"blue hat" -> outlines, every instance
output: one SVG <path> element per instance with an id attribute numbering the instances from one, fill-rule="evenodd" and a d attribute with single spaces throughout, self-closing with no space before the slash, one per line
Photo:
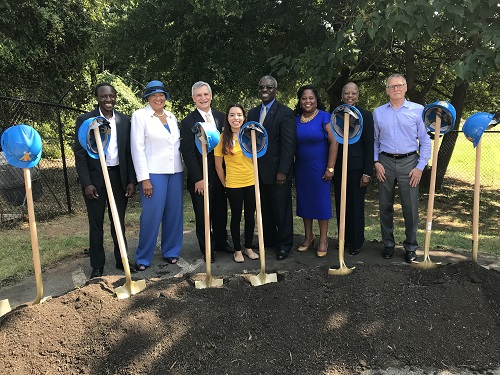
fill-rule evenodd
<path id="1" fill-rule="evenodd" d="M 193 126 L 192 131 L 194 134 L 195 141 L 198 151 L 202 154 L 202 148 L 200 140 L 202 136 L 201 127 L 204 131 L 206 136 L 207 149 L 207 153 L 212 151 L 216 147 L 219 142 L 220 138 L 220 133 L 216 127 L 215 123 L 203 122 L 198 122 Z M 205 139 L 201 141 L 205 143 Z"/>
<path id="2" fill-rule="evenodd" d="M 440 130 L 440 134 L 445 134 L 452 130 L 454 127 L 456 119 L 456 111 L 454 107 L 449 102 L 445 101 L 436 101 L 436 102 L 426 105 L 422 113 L 422 117 L 428 131 L 435 132 L 435 127 L 436 117 L 438 113 L 440 113 L 441 121 Z"/>
<path id="3" fill-rule="evenodd" d="M 164 84 L 161 81 L 155 80 L 149 82 L 146 86 L 143 96 L 144 99 L 153 94 L 158 93 L 164 93 L 166 97 L 166 100 L 169 100 L 170 96 L 169 95 L 165 90 Z"/>
<path id="4" fill-rule="evenodd" d="M 1 145 L 7 162 L 11 165 L 18 168 L 31 168 L 37 165 L 41 157 L 42 151 L 42 141 L 40 135 L 35 129 L 27 125 L 22 124 L 18 125 L 15 125 L 5 130 L 1 137 Z"/>
<path id="5" fill-rule="evenodd" d="M 332 114 L 330 124 L 334 135 L 336 139 L 340 144 L 344 144 L 344 114 L 347 113 L 349 114 L 349 133 L 348 144 L 352 144 L 357 142 L 362 134 L 363 126 L 363 118 L 360 112 L 356 107 L 347 104 L 343 104 L 334 109 Z"/>
<path id="6" fill-rule="evenodd" d="M 494 126 L 500 122 L 500 116 L 489 113 L 483 112 L 477 112 L 469 117 L 465 122 L 462 128 L 462 130 L 467 139 L 473 142 L 474 147 L 476 147 L 480 140 L 485 130 Z"/>
<path id="7" fill-rule="evenodd" d="M 254 130 L 256 131 L 256 148 L 257 158 L 261 157 L 266 153 L 268 145 L 268 135 L 266 129 L 259 123 L 254 121 L 250 121 L 241 126 L 240 130 L 238 134 L 238 141 L 244 155 L 249 158 L 252 158 L 253 154 L 251 136 L 251 131 Z"/>
<path id="8" fill-rule="evenodd" d="M 78 132 L 78 139 L 81 146 L 86 149 L 89 156 L 95 159 L 99 159 L 99 154 L 96 141 L 94 135 L 94 128 L 99 128 L 99 131 L 104 153 L 105 155 L 109 146 L 111 134 L 111 129 L 109 123 L 105 118 L 101 116 L 92 117 L 84 121 L 81 125 Z"/>

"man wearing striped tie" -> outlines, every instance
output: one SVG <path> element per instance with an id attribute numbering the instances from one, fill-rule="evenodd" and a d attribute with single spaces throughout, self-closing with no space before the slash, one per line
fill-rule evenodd
<path id="1" fill-rule="evenodd" d="M 264 240 L 266 247 L 275 247 L 277 260 L 282 260 L 286 259 L 293 244 L 293 219 L 291 186 L 296 140 L 296 129 L 295 118 L 292 110 L 276 100 L 277 80 L 271 76 L 265 76 L 260 79 L 258 87 L 258 94 L 262 103 L 250 110 L 248 114 L 248 121 L 259 121 L 267 131 L 268 137 L 268 148 L 266 153 L 258 159 L 259 176 Z"/>

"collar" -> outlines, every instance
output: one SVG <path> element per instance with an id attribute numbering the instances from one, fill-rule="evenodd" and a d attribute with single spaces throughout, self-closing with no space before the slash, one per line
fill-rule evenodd
<path id="1" fill-rule="evenodd" d="M 98 107 L 99 111 L 99 115 L 105 118 L 106 118 L 102 113 L 100 107 Z M 113 113 L 111 118 L 110 119 L 114 120 L 115 118 L 115 113 L 113 109 Z"/>
<path id="2" fill-rule="evenodd" d="M 212 115 L 211 107 L 210 110 L 207 112 L 205 112 L 201 110 L 198 108 L 196 108 L 197 110 L 201 115 L 203 119 L 206 119 L 206 115 L 209 114 L 214 118 L 213 113 Z"/>
<path id="3" fill-rule="evenodd" d="M 273 99 L 272 101 L 266 104 L 265 105 L 262 101 L 261 106 L 261 110 L 264 107 L 266 107 L 266 110 L 269 110 L 272 106 L 276 100 L 277 99 Z"/>

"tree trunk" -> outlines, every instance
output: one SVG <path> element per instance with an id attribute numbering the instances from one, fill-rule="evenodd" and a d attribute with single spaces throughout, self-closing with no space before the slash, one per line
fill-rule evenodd
<path id="1" fill-rule="evenodd" d="M 331 113 L 338 106 L 343 103 L 341 99 L 342 93 L 342 89 L 345 84 L 349 83 L 350 73 L 349 69 L 343 69 L 340 77 L 337 78 L 326 90 L 328 94 L 329 98 L 328 103 L 330 107 L 326 109 Z"/>

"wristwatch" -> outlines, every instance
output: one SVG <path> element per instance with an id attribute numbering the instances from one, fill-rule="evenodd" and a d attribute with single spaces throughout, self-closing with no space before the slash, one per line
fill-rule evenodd
<path id="1" fill-rule="evenodd" d="M 326 170 L 331 173 L 335 172 L 334 171 L 334 168 L 328 167 L 327 166 Z"/>

